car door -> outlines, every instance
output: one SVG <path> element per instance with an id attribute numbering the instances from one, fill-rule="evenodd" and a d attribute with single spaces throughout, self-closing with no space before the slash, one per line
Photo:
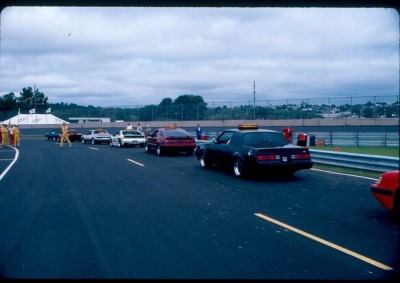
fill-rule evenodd
<path id="1" fill-rule="evenodd" d="M 156 147 L 157 143 L 157 138 L 159 131 L 160 130 L 156 130 L 149 136 L 148 136 L 146 141 L 149 147 Z"/>
<path id="2" fill-rule="evenodd" d="M 227 162 L 230 157 L 231 153 L 230 147 L 230 142 L 233 135 L 233 132 L 229 131 L 223 131 L 215 140 L 212 144 L 210 144 L 209 150 L 209 154 L 211 154 L 213 160 L 217 163 L 223 163 Z"/>

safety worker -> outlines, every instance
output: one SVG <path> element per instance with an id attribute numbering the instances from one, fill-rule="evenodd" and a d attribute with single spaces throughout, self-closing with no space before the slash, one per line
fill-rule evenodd
<path id="1" fill-rule="evenodd" d="M 292 136 L 293 132 L 291 128 L 289 127 L 287 127 L 282 130 L 284 136 L 286 140 L 290 143 L 292 142 Z"/>
<path id="2" fill-rule="evenodd" d="M 18 125 L 14 125 L 12 129 L 13 137 L 13 146 L 15 147 L 19 147 L 20 145 L 20 131 Z"/>
<path id="3" fill-rule="evenodd" d="M 1 128 L 2 140 L 2 145 L 4 146 L 9 145 L 9 132 L 6 124 L 3 124 L 3 127 Z"/>
<path id="4" fill-rule="evenodd" d="M 9 141 L 11 145 L 14 145 L 14 138 L 13 129 L 15 125 L 13 124 L 14 125 L 9 125 L 9 133 L 10 141 Z"/>
<path id="5" fill-rule="evenodd" d="M 65 140 L 69 143 L 69 147 L 73 146 L 72 145 L 70 139 L 69 141 L 68 126 L 66 123 L 63 123 L 61 129 L 60 147 L 60 148 L 63 147 L 64 140 Z"/>

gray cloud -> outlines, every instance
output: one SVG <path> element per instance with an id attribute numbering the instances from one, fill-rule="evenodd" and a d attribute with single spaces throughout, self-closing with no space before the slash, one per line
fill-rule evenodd
<path id="1" fill-rule="evenodd" d="M 247 101 L 251 99 L 253 80 L 257 82 L 257 98 L 262 100 L 354 95 L 397 95 L 399 90 L 399 45 L 398 14 L 392 9 L 266 8 L 88 8 L 44 7 L 10 7 L 2 11 L 1 22 L 0 94 L 12 91 L 19 92 L 23 87 L 34 84 L 49 97 L 50 102 L 70 102 L 105 106 L 159 103 L 164 96 L 174 98 L 185 93 L 201 94 L 207 101 Z"/>

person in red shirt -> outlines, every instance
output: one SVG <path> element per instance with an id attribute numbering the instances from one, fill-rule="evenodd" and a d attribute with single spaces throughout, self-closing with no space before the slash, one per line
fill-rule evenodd
<path id="1" fill-rule="evenodd" d="M 282 131 L 285 138 L 289 143 L 292 143 L 292 139 L 293 131 L 290 127 L 287 127 L 282 130 Z"/>

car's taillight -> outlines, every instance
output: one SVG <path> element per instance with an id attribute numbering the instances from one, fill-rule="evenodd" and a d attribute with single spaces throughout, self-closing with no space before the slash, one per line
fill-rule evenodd
<path id="1" fill-rule="evenodd" d="M 270 155 L 257 155 L 256 158 L 258 161 L 271 160 L 279 160 L 280 158 L 280 156 L 278 155 L 272 154 L 268 154 Z"/>
<path id="2" fill-rule="evenodd" d="M 309 153 L 299 153 L 297 154 L 292 154 L 291 157 L 293 159 L 310 159 L 311 157 Z"/>

